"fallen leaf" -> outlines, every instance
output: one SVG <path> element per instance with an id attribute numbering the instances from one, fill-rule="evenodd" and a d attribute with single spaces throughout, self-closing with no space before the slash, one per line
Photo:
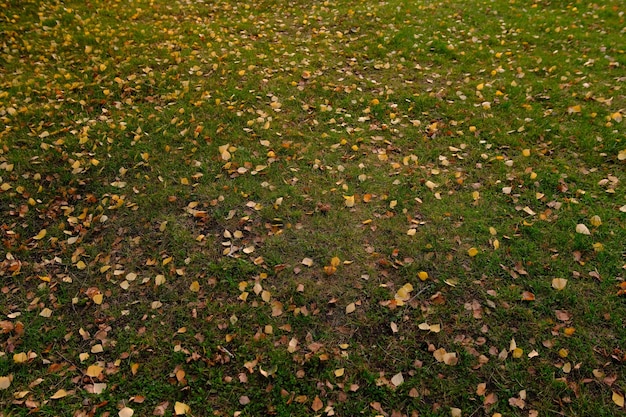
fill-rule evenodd
<path id="1" fill-rule="evenodd" d="M 352 313 L 356 310 L 356 306 L 355 303 L 351 303 L 347 305 L 345 309 L 346 314 L 348 314 Z"/>
<path id="2" fill-rule="evenodd" d="M 354 195 L 350 196 L 346 196 L 344 195 L 345 202 L 345 206 L 349 208 L 354 207 L 355 203 L 355 197 Z"/>
<path id="3" fill-rule="evenodd" d="M 13 378 L 12 374 L 7 375 L 9 376 L 0 376 L 0 390 L 4 390 L 8 388 L 11 384 Z"/>
<path id="4" fill-rule="evenodd" d="M 399 373 L 398 373 L 391 378 L 391 383 L 396 387 L 397 387 L 404 383 L 404 378 L 401 372 Z"/>
<path id="5" fill-rule="evenodd" d="M 89 366 L 85 374 L 90 377 L 95 378 L 99 376 L 104 369 L 103 367 L 96 365 L 92 365 L 90 366 Z"/>
<path id="6" fill-rule="evenodd" d="M 522 294 L 522 300 L 525 301 L 533 301 L 535 300 L 535 296 L 533 293 L 526 291 L 525 290 Z"/>
<path id="7" fill-rule="evenodd" d="M 311 408 L 315 413 L 323 408 L 323 403 L 319 397 L 320 396 L 316 396 L 312 403 Z"/>
<path id="8" fill-rule="evenodd" d="M 480 252 L 475 247 L 471 247 L 467 252 L 470 257 L 474 257 Z"/>
<path id="9" fill-rule="evenodd" d="M 462 410 L 458 408 L 452 407 L 451 406 L 450 411 L 451 417 L 461 417 L 462 415 Z"/>
<path id="10" fill-rule="evenodd" d="M 310 267 L 313 265 L 314 261 L 310 258 L 305 258 L 300 262 L 304 265 Z"/>
<path id="11" fill-rule="evenodd" d="M 625 400 L 624 396 L 618 393 L 619 392 L 612 391 L 612 401 L 618 406 L 623 408 L 625 404 Z"/>
<path id="12" fill-rule="evenodd" d="M 552 286 L 553 288 L 558 290 L 562 290 L 566 287 L 568 280 L 563 278 L 554 278 L 552 281 Z"/>
<path id="13" fill-rule="evenodd" d="M 118 413 L 119 417 L 130 417 L 134 415 L 134 410 L 128 407 L 123 407 Z"/>
<path id="14" fill-rule="evenodd" d="M 33 237 L 34 240 L 40 240 L 44 238 L 47 234 L 47 230 L 46 229 L 42 229 L 38 234 Z"/>
<path id="15" fill-rule="evenodd" d="M 64 390 L 64 389 L 60 389 L 54 393 L 50 398 L 51 399 L 59 399 L 64 397 L 68 395 L 67 391 Z"/>
<path id="16" fill-rule="evenodd" d="M 576 232 L 580 234 L 589 235 L 591 234 L 589 230 L 586 225 L 582 224 L 577 224 L 576 228 Z"/>
<path id="17" fill-rule="evenodd" d="M 176 402 L 174 406 L 174 410 L 176 415 L 184 415 L 190 413 L 190 408 L 187 404 L 179 402 Z"/>

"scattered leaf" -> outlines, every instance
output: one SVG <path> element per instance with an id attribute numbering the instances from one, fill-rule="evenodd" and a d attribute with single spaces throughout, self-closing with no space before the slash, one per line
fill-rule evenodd
<path id="1" fill-rule="evenodd" d="M 566 287 L 568 280 L 563 278 L 554 278 L 552 281 L 552 288 L 556 289 L 557 290 L 562 290 Z"/>

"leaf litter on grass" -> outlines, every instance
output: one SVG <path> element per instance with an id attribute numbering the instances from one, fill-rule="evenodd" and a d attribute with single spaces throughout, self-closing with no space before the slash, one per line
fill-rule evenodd
<path id="1" fill-rule="evenodd" d="M 370 410 L 382 415 L 453 414 L 614 414 L 623 405 L 624 275 L 624 131 L 623 52 L 619 45 L 623 14 L 619 2 L 580 4 L 484 2 L 342 3 L 262 2 L 258 4 L 140 1 L 132 4 L 33 2 L 5 5 L 0 78 L 0 201 L 3 254 L 0 266 L 5 303 L 0 312 L 0 402 L 14 413 L 153 415 L 308 414 L 350 415 Z"/>

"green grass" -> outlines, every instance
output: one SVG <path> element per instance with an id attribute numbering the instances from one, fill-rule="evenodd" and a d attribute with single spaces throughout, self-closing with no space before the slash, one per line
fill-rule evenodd
<path id="1" fill-rule="evenodd" d="M 624 290 L 626 223 L 625 174 L 624 9 L 620 2 L 534 1 L 303 2 L 266 1 L 249 4 L 233 1 L 37 2 L 0 1 L 0 228 L 2 248 L 0 263 L 0 417 L 28 415 L 140 415 L 189 413 L 194 416 L 225 415 L 260 416 L 358 415 L 429 416 L 467 415 L 615 415 L 623 411 L 626 332 Z M 554 278 L 568 279 L 562 291 L 552 287 Z M 589 235 L 575 231 L 580 223 L 588 227 Z"/>

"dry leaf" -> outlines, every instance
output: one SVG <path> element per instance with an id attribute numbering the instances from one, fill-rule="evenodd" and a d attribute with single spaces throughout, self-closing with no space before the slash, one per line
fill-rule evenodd
<path id="1" fill-rule="evenodd" d="M 68 395 L 67 391 L 63 390 L 65 389 L 60 389 L 56 392 L 49 398 L 52 399 L 58 399 L 63 398 Z"/>
<path id="2" fill-rule="evenodd" d="M 559 290 L 563 290 L 566 287 L 568 280 L 563 278 L 554 278 L 552 281 L 552 288 Z"/>
<path id="3" fill-rule="evenodd" d="M 623 408 L 625 404 L 625 400 L 623 395 L 622 395 L 617 392 L 613 391 L 612 394 L 612 401 L 618 406 Z"/>
<path id="4" fill-rule="evenodd" d="M 355 206 L 355 197 L 354 195 L 350 196 L 346 196 L 344 195 L 345 202 L 345 206 L 350 208 Z"/>
<path id="5" fill-rule="evenodd" d="M 174 406 L 174 410 L 176 415 L 184 415 L 190 413 L 190 408 L 187 404 L 179 402 L 176 402 Z"/>
<path id="6" fill-rule="evenodd" d="M 190 289 L 191 292 L 199 292 L 200 288 L 200 285 L 198 281 L 193 281 L 190 285 L 189 289 Z"/>
<path id="7" fill-rule="evenodd" d="M 470 257 L 474 257 L 480 252 L 474 247 L 471 248 L 467 251 L 469 252 L 467 252 Z"/>
<path id="8" fill-rule="evenodd" d="M 312 403 L 311 408 L 315 413 L 323 408 L 323 403 L 319 397 L 320 396 L 316 396 Z"/>
<path id="9" fill-rule="evenodd" d="M 134 415 L 134 410 L 128 407 L 123 407 L 118 413 L 119 417 L 130 417 Z"/>
<path id="10" fill-rule="evenodd" d="M 525 290 L 522 294 L 522 300 L 527 301 L 533 301 L 535 300 L 535 296 L 533 293 L 526 291 Z"/>
<path id="11" fill-rule="evenodd" d="M 11 384 L 12 380 L 12 374 L 7 375 L 9 376 L 0 376 L 0 390 L 4 390 L 8 388 Z"/>
<path id="12" fill-rule="evenodd" d="M 310 258 L 305 258 L 300 262 L 304 265 L 310 267 L 313 265 L 314 261 Z"/>
<path id="13" fill-rule="evenodd" d="M 347 305 L 345 309 L 347 315 L 355 311 L 356 309 L 356 307 L 355 303 L 351 303 Z"/>
<path id="14" fill-rule="evenodd" d="M 589 235 L 591 234 L 589 230 L 586 225 L 582 224 L 577 224 L 576 228 L 576 232 L 580 234 Z"/>
<path id="15" fill-rule="evenodd" d="M 395 386 L 397 387 L 404 383 L 404 378 L 402 374 L 403 373 L 398 373 L 391 378 L 391 383 Z"/>
<path id="16" fill-rule="evenodd" d="M 103 367 L 96 365 L 93 365 L 89 366 L 86 372 L 86 375 L 90 377 L 95 378 L 99 376 L 104 369 Z"/>
<path id="17" fill-rule="evenodd" d="M 462 410 L 458 408 L 452 407 L 450 409 L 451 417 L 461 417 L 462 415 Z"/>

